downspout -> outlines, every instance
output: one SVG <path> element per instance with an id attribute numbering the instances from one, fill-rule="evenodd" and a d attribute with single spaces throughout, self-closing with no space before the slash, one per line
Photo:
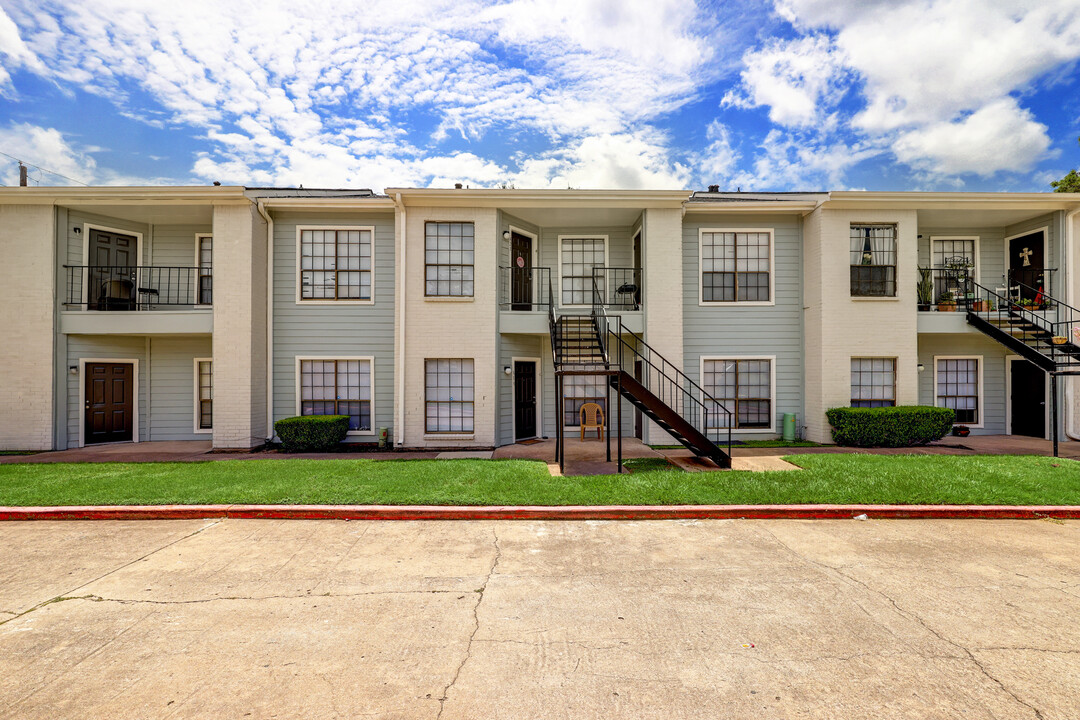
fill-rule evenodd
<path id="1" fill-rule="evenodd" d="M 395 193 L 394 202 L 397 211 L 396 224 L 399 230 L 400 261 L 398 267 L 398 278 L 396 291 L 397 327 L 397 341 L 395 351 L 395 370 L 397 378 L 397 389 L 394 407 L 394 446 L 402 446 L 404 437 L 405 370 L 406 328 L 406 314 L 405 310 L 407 253 L 407 214 L 399 193 Z"/>
<path id="2" fill-rule="evenodd" d="M 272 218 L 265 209 L 264 200 L 257 200 L 256 205 L 257 210 L 267 224 L 267 247 L 266 318 L 266 426 L 267 442 L 271 442 L 275 434 L 273 426 L 273 349 L 274 345 L 273 336 L 273 307 L 274 289 L 273 282 L 274 260 L 274 223 Z"/>
<path id="3" fill-rule="evenodd" d="M 1073 256 L 1074 244 L 1080 240 L 1073 232 L 1072 219 L 1080 213 L 1080 208 L 1076 208 L 1065 215 L 1064 230 L 1063 254 L 1064 266 L 1068 275 L 1065 287 L 1065 304 L 1075 307 L 1076 298 L 1074 290 L 1077 280 L 1071 276 L 1074 271 L 1075 258 Z M 1069 377 L 1066 382 L 1065 397 L 1066 414 L 1065 423 L 1065 436 L 1072 440 L 1080 440 L 1080 428 L 1076 428 L 1076 403 L 1080 400 L 1078 396 L 1077 377 Z"/>

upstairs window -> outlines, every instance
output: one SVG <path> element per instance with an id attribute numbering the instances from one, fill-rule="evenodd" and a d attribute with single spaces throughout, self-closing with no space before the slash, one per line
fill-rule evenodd
<path id="1" fill-rule="evenodd" d="M 425 226 L 425 297 L 472 297 L 474 293 L 474 224 L 470 222 L 427 222 Z"/>
<path id="2" fill-rule="evenodd" d="M 896 358 L 851 358 L 851 407 L 864 408 L 891 407 L 895 405 Z"/>
<path id="3" fill-rule="evenodd" d="M 593 284 L 593 269 L 604 267 L 606 262 L 606 237 L 565 237 L 560 239 L 561 306 L 574 306 L 591 305 L 594 299 Z M 604 284 L 601 280 L 599 288 L 603 293 Z"/>
<path id="4" fill-rule="evenodd" d="M 771 279 L 772 231 L 702 231 L 700 238 L 701 262 L 701 303 L 771 302 Z"/>
<path id="5" fill-rule="evenodd" d="M 300 266 L 299 271 L 300 299 L 315 301 L 370 301 L 372 297 L 373 230 L 369 228 L 352 229 L 301 229 L 300 234 Z"/>
<path id="6" fill-rule="evenodd" d="M 196 251 L 198 271 L 197 304 L 212 305 L 212 249 L 213 239 L 211 235 L 201 234 L 196 236 Z"/>
<path id="7" fill-rule="evenodd" d="M 896 297 L 896 225 L 852 225 L 850 229 L 850 295 L 856 297 Z"/>

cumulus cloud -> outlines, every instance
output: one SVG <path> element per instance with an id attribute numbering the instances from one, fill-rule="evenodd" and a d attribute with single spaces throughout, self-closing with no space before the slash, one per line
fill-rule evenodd
<path id="1" fill-rule="evenodd" d="M 35 169 L 30 170 L 33 181 L 45 185 L 71 185 L 73 180 L 83 183 L 93 181 L 97 176 L 97 163 L 87 150 L 76 146 L 67 140 L 61 132 L 53 128 L 44 128 L 25 123 L 18 123 L 0 129 L 0 145 L 8 154 L 23 158 L 32 158 L 35 164 L 53 171 L 48 173 Z M 1 181 L 7 185 L 17 185 L 19 174 L 17 163 L 4 163 L 5 171 Z"/>
<path id="2" fill-rule="evenodd" d="M 590 136 L 571 146 L 536 157 L 524 159 L 521 163 L 521 171 L 510 178 L 515 187 L 538 187 L 588 189 L 608 188 L 623 189 L 641 188 L 656 189 L 672 189 L 684 187 L 691 177 L 686 165 L 671 161 L 669 149 L 661 138 L 645 134 L 620 133 Z"/>

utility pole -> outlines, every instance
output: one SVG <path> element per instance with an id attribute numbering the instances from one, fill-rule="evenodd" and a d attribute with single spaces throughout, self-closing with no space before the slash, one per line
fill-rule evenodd
<path id="1" fill-rule="evenodd" d="M 19 160 L 19 176 L 20 174 L 19 183 L 19 187 L 26 187 L 28 184 L 28 174 L 27 167 Z"/>

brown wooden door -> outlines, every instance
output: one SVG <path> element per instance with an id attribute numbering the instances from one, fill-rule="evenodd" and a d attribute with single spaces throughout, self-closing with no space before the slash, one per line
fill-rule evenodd
<path id="1" fill-rule="evenodd" d="M 511 237 L 511 309 L 517 311 L 526 311 L 531 309 L 532 301 L 532 284 L 531 280 L 532 260 L 532 239 L 514 232 Z"/>
<path id="2" fill-rule="evenodd" d="M 90 444 L 108 442 L 129 441 L 133 439 L 134 393 L 134 372 L 132 363 L 86 363 L 85 368 L 85 409 L 84 444 Z"/>
<path id="3" fill-rule="evenodd" d="M 93 229 L 89 233 L 89 241 L 88 302 L 91 309 L 106 310 L 134 310 L 138 242 L 136 237 Z"/>

